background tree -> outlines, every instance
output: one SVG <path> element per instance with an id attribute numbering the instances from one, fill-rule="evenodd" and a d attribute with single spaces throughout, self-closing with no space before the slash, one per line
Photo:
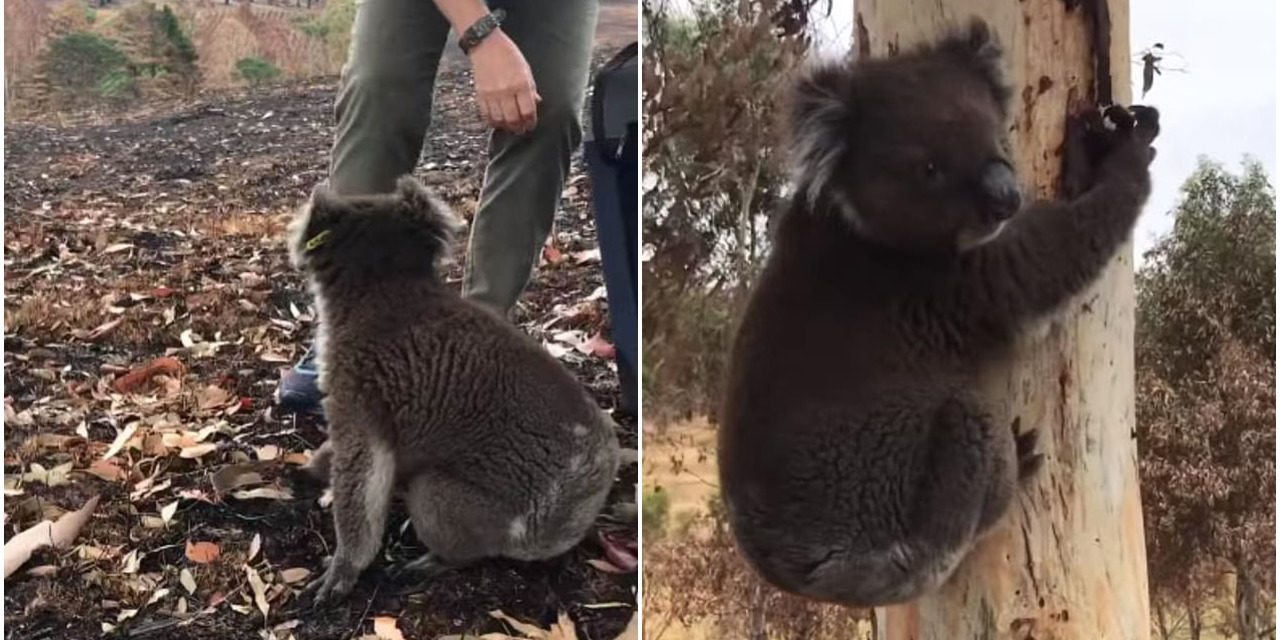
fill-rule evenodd
<path id="1" fill-rule="evenodd" d="M 659 423 L 681 413 L 714 414 L 735 320 L 746 293 L 768 249 L 768 220 L 786 189 L 780 131 L 784 92 L 809 43 L 808 17 L 815 4 L 812 0 L 702 0 L 673 12 L 664 2 L 646 0 L 643 62 L 645 169 L 643 202 L 645 399 L 646 421 Z M 869 627 L 867 611 L 818 604 L 782 593 L 764 584 L 737 554 L 718 496 L 710 498 L 707 512 L 692 521 L 668 522 L 665 494 L 655 491 L 645 494 L 645 638 L 659 640 L 675 625 L 711 624 L 716 637 L 753 639 L 864 638 Z M 677 531 L 663 535 L 669 523 Z"/>
<path id="2" fill-rule="evenodd" d="M 150 2 L 141 2 L 124 8 L 115 24 L 116 32 L 122 47 L 129 59 L 135 75 L 146 90 L 189 92 L 199 85 L 199 70 L 196 65 L 197 55 L 192 42 L 182 28 L 176 16 L 168 6 L 161 8 Z"/>
<path id="3" fill-rule="evenodd" d="M 1137 365 L 1139 386 L 1137 410 L 1144 511 L 1146 515 L 1151 587 L 1159 621 L 1174 607 L 1187 617 L 1192 637 L 1198 637 L 1200 612 L 1210 597 L 1233 596 L 1233 625 L 1240 640 L 1254 640 L 1274 623 L 1266 621 L 1275 568 L 1275 193 L 1259 163 L 1248 161 L 1238 176 L 1218 165 L 1205 160 L 1184 185 L 1173 231 L 1146 254 L 1146 262 L 1138 277 Z M 1234 590 L 1228 592 L 1214 576 L 1227 571 L 1234 575 Z"/>
<path id="4" fill-rule="evenodd" d="M 646 406 L 660 422 L 664 414 L 693 412 L 713 414 L 735 313 L 766 248 L 767 213 L 774 209 L 784 183 L 777 127 L 781 121 L 779 93 L 807 45 L 806 31 L 791 24 L 795 16 L 776 0 L 707 0 L 675 14 L 662 2 L 643 2 L 646 25 L 643 74 L 645 138 L 643 216 L 645 298 L 643 302 Z"/>

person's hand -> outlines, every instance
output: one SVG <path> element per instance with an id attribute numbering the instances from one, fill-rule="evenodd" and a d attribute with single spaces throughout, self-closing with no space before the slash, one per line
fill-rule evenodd
<path id="1" fill-rule="evenodd" d="M 477 103 L 483 117 L 490 126 L 520 134 L 525 133 L 537 125 L 537 104 L 540 100 L 529 65 L 516 45 L 498 28 L 473 48 L 469 54 L 473 69 Z"/>

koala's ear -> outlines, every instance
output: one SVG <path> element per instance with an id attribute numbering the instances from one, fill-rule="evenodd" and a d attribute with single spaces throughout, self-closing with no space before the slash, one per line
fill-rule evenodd
<path id="1" fill-rule="evenodd" d="M 396 193 L 404 206 L 404 214 L 439 240 L 442 249 L 448 247 L 462 228 L 462 222 L 449 206 L 442 201 L 412 176 L 406 175 L 397 180 Z"/>
<path id="2" fill-rule="evenodd" d="M 972 68 L 987 81 L 1002 110 L 1006 110 L 1011 91 L 1006 80 L 1003 65 L 1003 49 L 996 36 L 988 24 L 980 18 L 973 16 L 964 28 L 955 30 L 943 39 L 938 49 L 951 55 Z"/>
<path id="3" fill-rule="evenodd" d="M 789 116 L 792 173 L 796 188 L 803 191 L 811 207 L 815 206 L 834 174 L 841 158 L 847 151 L 854 118 L 854 90 L 853 69 L 845 62 L 827 62 L 814 65 L 801 74 L 794 87 Z"/>
<path id="4" fill-rule="evenodd" d="M 308 254 L 321 249 L 330 239 L 335 230 L 349 214 L 349 207 L 326 185 L 322 183 L 314 188 L 308 201 L 302 205 L 288 227 L 289 237 L 289 250 L 292 263 L 298 268 L 306 268 Z"/>

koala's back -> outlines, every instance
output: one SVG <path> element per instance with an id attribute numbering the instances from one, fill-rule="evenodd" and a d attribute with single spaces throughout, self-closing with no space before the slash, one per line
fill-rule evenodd
<path id="1" fill-rule="evenodd" d="M 612 423 L 566 370 L 538 344 L 492 312 L 444 291 L 406 291 L 404 285 L 388 284 L 363 306 L 379 312 L 354 315 L 329 327 L 330 356 L 326 368 L 328 393 L 335 401 L 356 404 L 369 417 L 367 434 L 392 444 L 398 475 L 405 480 L 427 472 L 474 489 L 501 510 L 523 520 L 518 527 L 534 534 L 526 537 L 536 547 L 540 539 L 562 540 L 576 531 L 575 543 L 602 507 L 617 468 L 617 442 Z"/>

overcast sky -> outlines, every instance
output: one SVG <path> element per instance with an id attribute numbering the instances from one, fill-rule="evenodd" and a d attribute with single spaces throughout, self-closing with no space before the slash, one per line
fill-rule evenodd
<path id="1" fill-rule="evenodd" d="M 1153 165 L 1154 191 L 1134 235 L 1139 258 L 1155 237 L 1173 227 L 1169 212 L 1178 201 L 1180 185 L 1194 169 L 1201 154 L 1235 170 L 1246 153 L 1260 161 L 1276 184 L 1276 0 L 1130 0 L 1130 44 L 1135 53 L 1157 42 L 1163 43 L 1169 55 L 1168 64 L 1186 67 L 1186 73 L 1164 73 L 1141 102 L 1160 108 L 1163 131 L 1156 143 L 1159 153 Z M 832 15 L 822 32 L 823 50 L 840 52 L 851 41 L 853 1 L 834 0 Z M 1139 67 L 1133 68 L 1135 102 L 1141 93 Z"/>

